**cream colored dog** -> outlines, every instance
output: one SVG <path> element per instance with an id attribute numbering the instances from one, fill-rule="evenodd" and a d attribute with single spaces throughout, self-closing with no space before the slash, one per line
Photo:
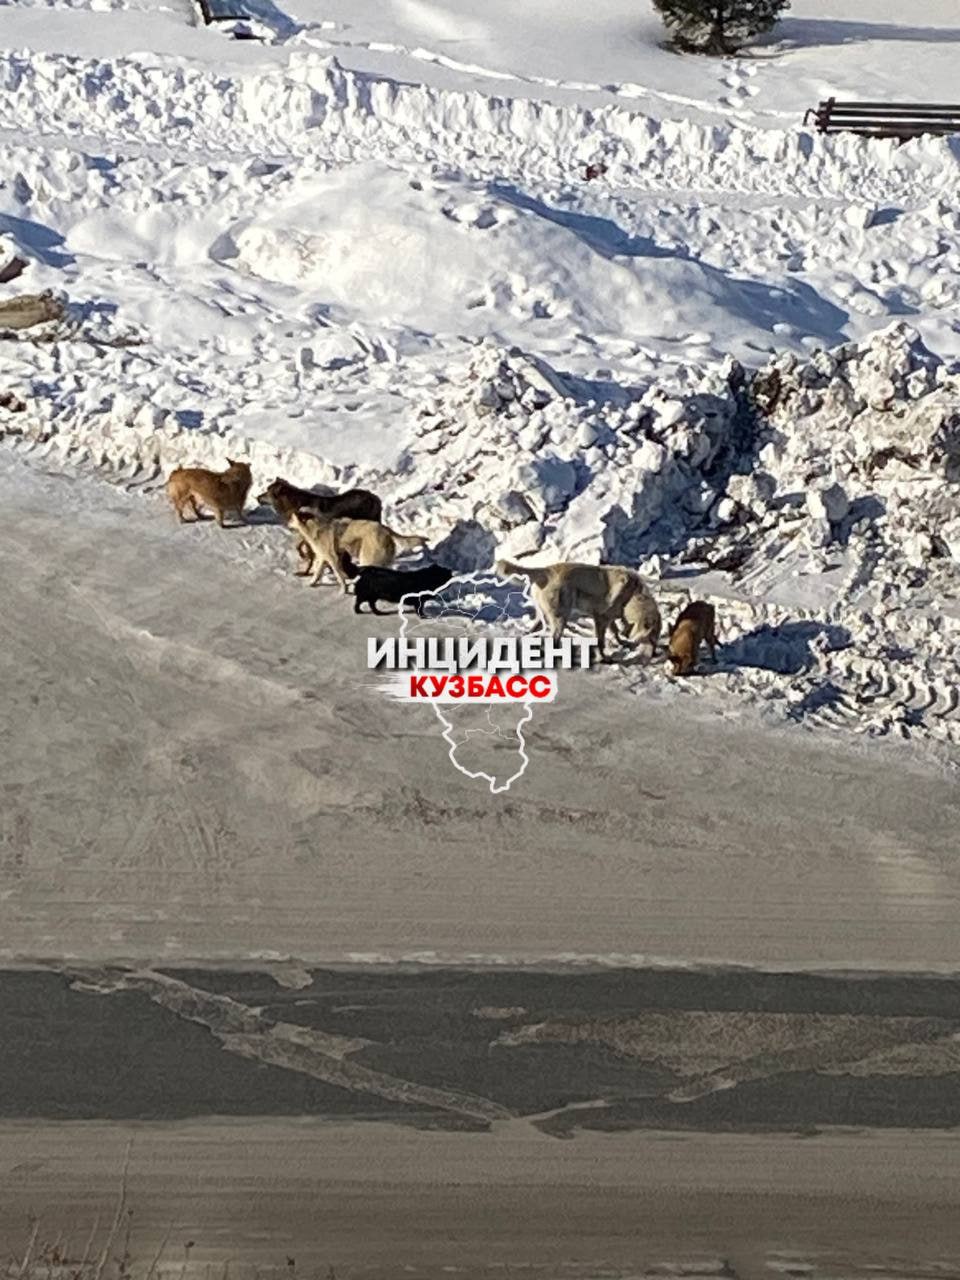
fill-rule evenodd
<path id="1" fill-rule="evenodd" d="M 662 628 L 662 619 L 660 611 L 652 596 L 645 591 L 631 597 L 624 606 L 620 623 L 613 622 L 611 629 L 620 641 L 632 644 L 650 644 L 651 653 L 655 652 Z"/>
<path id="2" fill-rule="evenodd" d="M 344 571 L 344 556 L 358 567 L 390 565 L 400 551 L 426 546 L 428 541 L 420 535 L 402 535 L 375 521 L 343 518 L 323 519 L 315 516 L 301 515 L 294 511 L 289 514 L 287 523 L 308 546 L 312 557 L 306 573 L 313 571 L 312 587 L 319 585 L 325 569 L 329 566 L 345 594 L 349 588 Z"/>
<path id="3" fill-rule="evenodd" d="M 500 577 L 519 576 L 527 578 L 531 584 L 531 593 L 540 617 L 537 629 L 542 627 L 550 631 L 554 639 L 559 639 L 574 615 L 587 615 L 594 621 L 600 658 L 605 660 L 604 643 L 608 627 L 622 619 L 628 602 L 641 595 L 649 595 L 648 588 L 636 571 L 622 566 L 584 564 L 575 562 L 563 562 L 541 567 L 526 567 L 507 561 L 497 561 L 495 570 Z"/>

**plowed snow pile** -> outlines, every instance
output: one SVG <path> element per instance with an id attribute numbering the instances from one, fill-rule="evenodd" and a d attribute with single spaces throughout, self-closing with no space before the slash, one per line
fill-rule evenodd
<path id="1" fill-rule="evenodd" d="M 715 677 L 667 684 L 659 666 L 626 665 L 619 677 L 651 694 L 723 692 L 727 707 L 755 700 L 777 717 L 958 742 L 956 605 L 960 559 L 960 150 L 955 139 L 924 138 L 906 145 L 806 133 L 783 86 L 795 81 L 854 94 L 856 71 L 847 44 L 858 40 L 875 55 L 863 84 L 893 97 L 901 41 L 939 76 L 948 33 L 940 0 L 915 4 L 909 29 L 887 13 L 859 25 L 821 0 L 801 2 L 763 57 L 689 61 L 658 48 L 649 13 L 635 30 L 616 0 L 534 49 L 529 15 L 498 45 L 495 11 L 466 4 L 337 7 L 253 5 L 255 42 L 196 28 L 190 5 L 163 8 L 60 6 L 5 5 L 0 41 L 0 127 L 9 133 L 0 188 L 0 302 L 47 293 L 51 320 L 1 335 L 0 430 L 30 457 L 97 466 L 149 491 L 173 463 L 250 457 L 258 484 L 280 474 L 299 484 L 366 484 L 383 494 L 392 523 L 431 532 L 438 556 L 465 568 L 487 568 L 496 555 L 617 559 L 643 566 L 671 612 L 689 590 L 719 601 L 724 649 Z M 251 551 L 283 544 L 278 529 L 249 537 Z M 628 28 L 636 75 L 618 78 Z M 591 28 L 590 73 L 574 74 Z"/>

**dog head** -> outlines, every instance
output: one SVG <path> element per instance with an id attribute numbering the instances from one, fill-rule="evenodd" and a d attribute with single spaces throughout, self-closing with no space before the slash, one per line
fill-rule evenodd
<path id="1" fill-rule="evenodd" d="M 262 504 L 272 507 L 282 518 L 286 519 L 291 511 L 297 509 L 296 499 L 285 482 L 280 479 L 275 479 L 262 494 L 258 495 L 258 501 Z"/>
<path id="2" fill-rule="evenodd" d="M 264 492 L 258 495 L 257 500 L 259 504 L 273 506 L 275 502 L 279 492 L 280 481 L 275 479 L 267 488 Z"/>
<path id="3" fill-rule="evenodd" d="M 678 676 L 687 675 L 693 667 L 693 660 L 689 654 L 679 654 L 669 653 L 667 660 L 671 665 L 674 676 Z"/>
<path id="4" fill-rule="evenodd" d="M 339 551 L 339 560 L 341 571 L 346 578 L 351 579 L 357 579 L 364 571 L 351 558 L 346 551 Z"/>
<path id="5" fill-rule="evenodd" d="M 437 564 L 433 564 L 425 567 L 423 571 L 423 580 L 431 588 L 437 588 L 443 586 L 453 577 L 453 571 L 445 566 Z"/>

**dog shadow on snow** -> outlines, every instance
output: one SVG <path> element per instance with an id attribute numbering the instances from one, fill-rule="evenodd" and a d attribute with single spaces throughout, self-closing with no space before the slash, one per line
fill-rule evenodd
<path id="1" fill-rule="evenodd" d="M 531 611 L 524 593 L 524 585 L 513 580 L 499 579 L 493 569 L 497 543 L 495 536 L 477 521 L 470 519 L 458 521 L 445 537 L 426 550 L 417 561 L 417 567 L 431 563 L 445 565 L 457 575 L 478 574 L 482 579 L 482 584 L 454 580 L 436 593 L 437 603 L 427 605 L 425 616 L 429 618 L 442 612 L 443 618 L 457 618 L 490 625 L 521 620 Z"/>
<path id="2" fill-rule="evenodd" d="M 716 664 L 703 663 L 701 670 L 733 671 L 744 668 L 760 669 L 784 676 L 798 676 L 816 668 L 816 649 L 832 652 L 847 648 L 852 642 L 851 634 L 845 627 L 814 621 L 796 621 L 773 626 L 766 624 L 719 645 Z"/>

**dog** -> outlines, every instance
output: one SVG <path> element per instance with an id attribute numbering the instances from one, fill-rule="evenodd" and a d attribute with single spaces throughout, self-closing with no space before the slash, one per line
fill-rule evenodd
<path id="1" fill-rule="evenodd" d="M 639 644 L 644 643 L 650 645 L 651 653 L 655 653 L 662 628 L 662 620 L 660 611 L 652 595 L 642 592 L 631 597 L 624 606 L 621 619 L 611 624 L 611 629 L 618 640 L 622 643 Z"/>
<path id="2" fill-rule="evenodd" d="M 220 527 L 226 528 L 224 516 L 231 511 L 243 522 L 243 510 L 252 482 L 251 468 L 247 463 L 228 459 L 226 471 L 218 472 L 199 467 L 175 469 L 168 477 L 165 488 L 181 522 L 186 522 L 184 512 L 191 508 L 194 522 L 201 519 L 200 506 L 212 510 Z"/>
<path id="3" fill-rule="evenodd" d="M 355 581 L 354 613 L 360 613 L 362 604 L 367 603 L 371 613 L 378 614 L 383 613 L 376 607 L 378 601 L 382 600 L 398 604 L 405 595 L 416 594 L 415 611 L 419 617 L 423 617 L 424 595 L 438 590 L 451 579 L 454 571 L 442 565 L 433 564 L 416 570 L 399 571 L 388 568 L 371 566 L 360 569 Z"/>
<path id="4" fill-rule="evenodd" d="M 593 619 L 601 661 L 606 660 L 604 643 L 608 627 L 621 619 L 628 601 L 641 594 L 649 594 L 646 585 L 637 571 L 621 566 L 595 565 L 573 562 L 563 562 L 541 567 L 525 567 L 506 561 L 497 561 L 494 572 L 503 577 L 518 576 L 526 577 L 531 583 L 534 602 L 541 619 L 534 629 L 548 629 L 555 640 L 560 638 L 574 614 L 585 614 Z"/>
<path id="5" fill-rule="evenodd" d="M 257 499 L 260 504 L 270 506 L 285 520 L 293 510 L 309 513 L 318 517 L 347 518 L 381 521 L 383 508 L 382 500 L 372 492 L 364 489 L 352 489 L 340 493 L 320 494 L 293 485 L 281 478 L 276 478 Z"/>
<path id="6" fill-rule="evenodd" d="M 318 494 L 310 490 L 300 488 L 278 477 L 256 499 L 260 504 L 272 507 L 283 520 L 287 521 L 291 512 L 296 511 L 319 517 L 365 519 L 381 521 L 383 505 L 379 496 L 365 489 L 351 489 L 338 494 Z M 303 566 L 298 572 L 301 577 L 309 573 L 311 558 L 308 544 L 301 540 L 296 548 Z"/>
<path id="7" fill-rule="evenodd" d="M 693 601 L 686 606 L 679 615 L 671 631 L 668 644 L 669 659 L 675 675 L 686 675 L 693 669 L 697 661 L 701 643 L 705 642 L 710 650 L 711 659 L 715 661 L 717 643 L 715 613 L 714 606 L 704 601 Z"/>
<path id="8" fill-rule="evenodd" d="M 359 567 L 388 565 L 395 559 L 399 551 L 427 546 L 427 540 L 419 535 L 402 535 L 375 521 L 344 519 L 325 519 L 292 511 L 287 520 L 288 526 L 296 532 L 311 552 L 312 586 L 318 586 L 325 568 L 330 568 L 345 594 L 348 590 L 345 563 Z"/>

